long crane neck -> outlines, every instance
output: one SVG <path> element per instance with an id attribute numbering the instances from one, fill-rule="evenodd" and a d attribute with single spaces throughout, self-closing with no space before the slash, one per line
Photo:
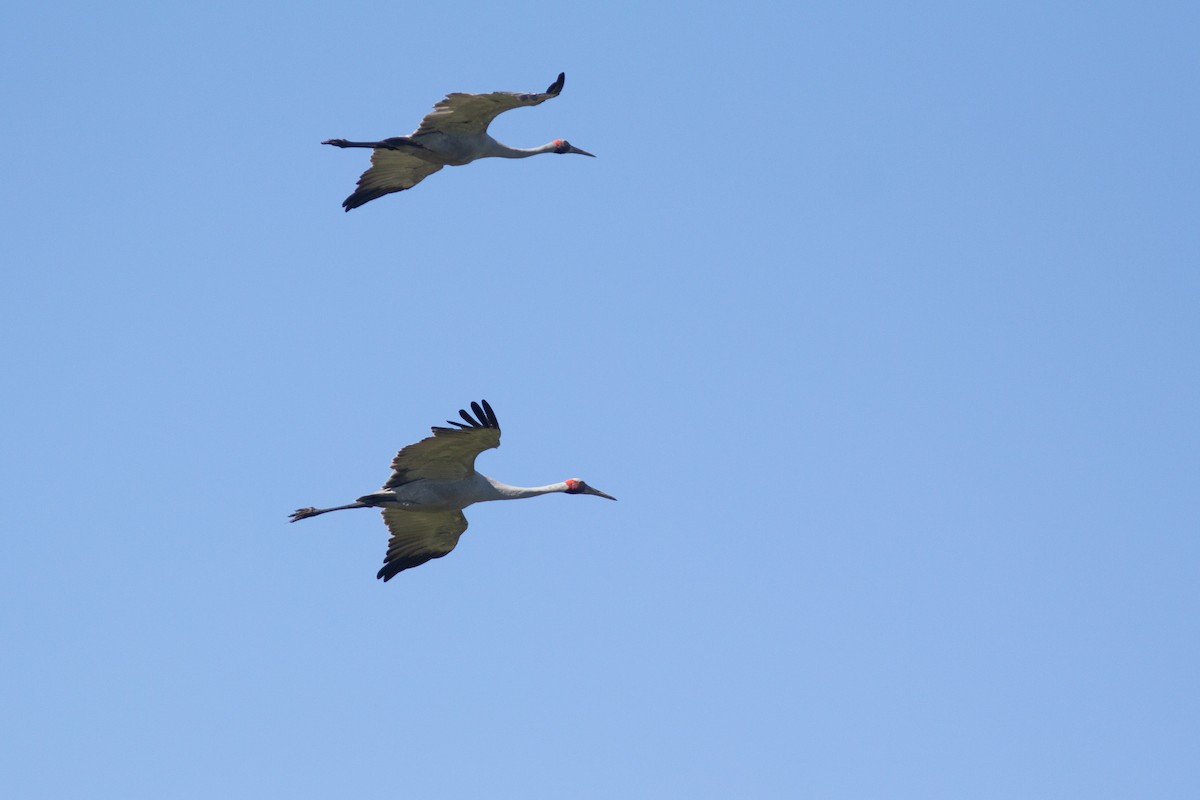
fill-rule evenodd
<path id="1" fill-rule="evenodd" d="M 492 139 L 482 157 L 523 158 L 540 154 L 554 152 L 555 148 L 555 142 L 532 148 L 514 148 Z"/>
<path id="2" fill-rule="evenodd" d="M 495 491 L 495 495 L 486 499 L 493 500 L 520 499 L 553 493 L 567 492 L 568 487 L 566 481 L 537 487 L 522 487 L 509 485 L 488 477 L 487 480 Z"/>

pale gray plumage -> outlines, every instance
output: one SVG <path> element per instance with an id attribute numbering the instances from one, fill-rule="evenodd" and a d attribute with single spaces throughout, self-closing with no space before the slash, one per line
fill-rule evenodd
<path id="1" fill-rule="evenodd" d="M 473 413 L 459 410 L 464 423 L 448 421 L 454 428 L 432 427 L 433 435 L 401 449 L 392 462 L 393 474 L 379 491 L 359 498 L 354 503 L 325 509 L 301 508 L 291 514 L 291 522 L 337 510 L 374 507 L 380 508 L 391 535 L 383 567 L 376 576 L 385 582 L 399 572 L 451 553 L 468 524 L 462 509 L 477 502 L 530 497 L 551 493 L 590 494 L 616 500 L 576 478 L 536 488 L 510 486 L 478 473 L 473 466 L 478 453 L 500 446 L 500 430 L 497 417 L 485 399 L 470 406 Z"/>
<path id="2" fill-rule="evenodd" d="M 488 135 L 487 128 L 497 115 L 513 108 L 538 105 L 561 93 L 566 74 L 560 73 L 557 80 L 543 93 L 496 92 L 485 94 L 452 93 L 437 103 L 412 134 L 373 142 L 352 142 L 342 139 L 328 140 L 322 143 L 340 147 L 365 147 L 373 149 L 372 166 L 360 177 L 356 191 L 342 203 L 346 211 L 387 194 L 411 188 L 444 166 L 459 166 L 484 157 L 522 158 L 543 153 L 571 153 L 592 156 L 592 154 L 574 147 L 564 140 L 557 140 L 539 147 L 524 149 L 505 146 Z"/>

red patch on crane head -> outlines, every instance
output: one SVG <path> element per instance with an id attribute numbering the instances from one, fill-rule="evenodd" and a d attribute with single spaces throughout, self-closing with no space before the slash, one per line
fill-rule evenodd
<path id="1" fill-rule="evenodd" d="M 561 139 L 557 139 L 552 143 L 556 147 L 562 147 L 565 142 L 565 141 Z"/>
<path id="2" fill-rule="evenodd" d="M 568 491 L 575 491 L 577 487 L 580 482 L 578 479 L 571 478 L 564 481 L 567 486 Z"/>

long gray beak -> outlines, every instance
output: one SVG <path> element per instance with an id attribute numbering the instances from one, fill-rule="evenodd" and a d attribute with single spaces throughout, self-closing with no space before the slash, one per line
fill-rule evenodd
<path id="1" fill-rule="evenodd" d="M 569 146 L 567 152 L 577 154 L 583 155 L 591 157 L 597 157 L 591 153 L 578 148 L 573 146 Z"/>
<path id="2" fill-rule="evenodd" d="M 589 485 L 583 489 L 583 493 L 589 494 L 605 498 L 616 502 L 617 498 L 616 498 L 604 492 L 594 488 Z"/>

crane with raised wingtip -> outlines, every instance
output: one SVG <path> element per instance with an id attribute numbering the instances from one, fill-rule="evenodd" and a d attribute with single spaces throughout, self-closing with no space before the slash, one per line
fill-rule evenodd
<path id="1" fill-rule="evenodd" d="M 460 166 L 484 157 L 523 158 L 545 153 L 593 155 L 560 138 L 542 146 L 526 149 L 507 146 L 492 138 L 487 131 L 492 120 L 501 113 L 517 107 L 538 105 L 560 94 L 565 81 L 565 73 L 560 73 L 556 81 L 541 93 L 494 92 L 482 94 L 452 93 L 436 104 L 412 134 L 378 141 L 354 142 L 343 139 L 331 139 L 321 143 L 343 148 L 372 148 L 371 166 L 359 179 L 356 190 L 341 203 L 347 211 L 390 193 L 409 189 L 444 166 Z"/>
<path id="2" fill-rule="evenodd" d="M 575 478 L 539 487 L 519 487 L 506 484 L 476 472 L 474 462 L 479 453 L 500 445 L 500 429 L 495 413 L 487 401 L 471 402 L 472 414 L 463 409 L 458 412 L 465 422 L 446 421 L 452 428 L 432 427 L 433 435 L 401 449 L 392 463 L 393 474 L 378 492 L 366 495 L 349 504 L 322 509 L 311 507 L 298 509 L 290 515 L 293 522 L 333 511 L 360 508 L 379 508 L 391 535 L 383 565 L 376 577 L 386 582 L 400 572 L 451 553 L 468 524 L 461 510 L 477 502 L 525 498 L 554 493 L 597 496 L 613 500 L 617 499 Z"/>

